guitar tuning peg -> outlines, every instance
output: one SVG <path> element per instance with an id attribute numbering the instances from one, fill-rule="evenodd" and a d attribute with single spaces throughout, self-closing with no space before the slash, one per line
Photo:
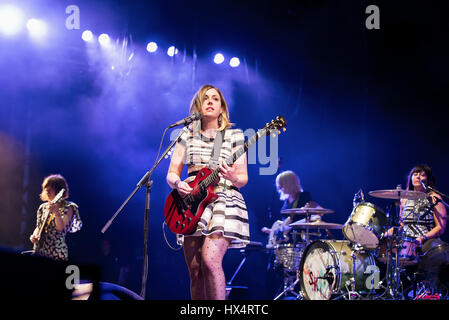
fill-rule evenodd
<path id="1" fill-rule="evenodd" d="M 284 133 L 286 130 L 285 126 L 283 129 Z"/>

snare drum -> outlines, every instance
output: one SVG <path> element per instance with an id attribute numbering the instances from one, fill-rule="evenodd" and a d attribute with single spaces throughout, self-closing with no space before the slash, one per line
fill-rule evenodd
<path id="1" fill-rule="evenodd" d="M 384 231 L 387 219 L 382 209 L 379 208 L 373 204 L 368 202 L 362 202 L 355 206 L 347 222 L 344 224 L 343 231 L 345 238 L 354 243 L 358 243 L 364 248 L 368 250 L 373 250 L 377 248 L 379 244 L 381 234 Z"/>
<path id="2" fill-rule="evenodd" d="M 306 300 L 329 300 L 337 294 L 344 294 L 353 289 L 351 279 L 354 278 L 355 284 L 355 290 L 360 294 L 370 294 L 377 288 L 379 279 L 379 269 L 376 265 L 374 257 L 371 252 L 358 251 L 354 252 L 349 241 L 335 240 L 320 240 L 312 243 L 305 249 L 301 263 L 301 289 Z"/>
<path id="3" fill-rule="evenodd" d="M 275 246 L 276 259 L 275 262 L 276 265 L 281 266 L 287 271 L 294 272 L 299 271 L 300 263 L 304 247 L 302 243 L 295 243 L 297 244 L 289 243 L 282 243 L 284 244 L 279 244 Z"/>
<path id="4" fill-rule="evenodd" d="M 403 237 L 400 241 L 398 256 L 399 266 L 405 266 L 414 265 L 419 262 L 419 245 L 417 244 L 415 239 L 411 238 Z M 391 239 L 385 238 L 381 240 L 377 257 L 377 261 L 378 260 L 383 263 L 387 263 L 389 258 L 390 258 L 390 254 L 387 249 L 388 242 Z M 391 253 L 395 256 L 397 251 L 396 247 L 396 243 L 397 242 L 393 241 L 392 246 Z"/>

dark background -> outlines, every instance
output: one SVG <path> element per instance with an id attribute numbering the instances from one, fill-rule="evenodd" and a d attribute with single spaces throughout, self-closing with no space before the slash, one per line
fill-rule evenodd
<path id="1" fill-rule="evenodd" d="M 284 1 L 255 1 L 20 1 L 15 4 L 25 9 L 27 16 L 39 16 L 51 25 L 44 43 L 36 44 L 23 32 L 13 37 L 0 37 L 0 211 L 0 245 L 18 250 L 31 249 L 28 238 L 35 226 L 35 212 L 40 203 L 39 196 L 42 179 L 53 172 L 63 174 L 69 183 L 71 199 L 79 205 L 84 227 L 80 232 L 67 235 L 72 260 L 100 263 L 102 239 L 111 241 L 118 264 L 130 268 L 126 288 L 140 292 L 143 243 L 144 189 L 140 189 L 104 235 L 99 231 L 132 191 L 142 176 L 153 166 L 164 129 L 170 124 L 186 116 L 191 97 L 202 84 L 212 83 L 222 90 L 231 110 L 231 120 L 240 128 L 257 130 L 279 114 L 287 119 L 287 131 L 279 136 L 277 152 L 268 153 L 273 164 L 280 158 L 279 170 L 294 170 L 300 177 L 303 185 L 323 207 L 336 210 L 325 217 L 327 221 L 344 224 L 351 212 L 353 195 L 362 187 L 368 201 L 384 208 L 392 202 L 367 196 L 370 190 L 393 189 L 399 184 L 406 188 L 406 178 L 411 168 L 420 162 L 432 166 L 439 191 L 449 193 L 447 133 L 448 51 L 448 3 L 441 1 Z M 170 190 L 165 181 L 169 160 L 164 160 L 154 172 L 150 215 L 147 299 L 189 299 L 188 276 L 181 251 L 172 250 L 166 243 L 162 229 L 164 201 Z M 259 230 L 279 217 L 280 203 L 274 188 L 275 175 L 261 175 L 260 169 L 269 165 L 258 160 L 249 165 L 249 183 L 242 189 L 249 211 L 251 239 L 265 244 L 268 238 Z M 251 299 L 271 299 L 265 293 L 266 254 L 253 253 L 233 282 L 250 288 L 242 296 Z M 108 33 L 124 58 L 109 60 L 99 47 L 88 47 L 81 39 L 81 32 L 88 28 L 95 34 Z M 81 10 L 80 30 L 65 29 L 65 7 L 75 3 Z M 213 64 L 212 57 L 218 51 L 240 57 L 242 64 L 237 68 Z M 373 4 L 380 8 L 380 30 L 368 30 L 365 25 L 367 6 Z M 241 253 L 231 249 L 223 262 L 228 280 L 240 262 Z M 158 42 L 160 49 L 153 55 L 145 51 L 146 43 L 152 40 Z M 181 51 L 173 59 L 164 52 L 172 43 Z M 166 227 L 165 234 L 170 244 L 176 247 L 174 235 Z M 162 151 L 169 143 L 169 131 L 163 142 Z"/>

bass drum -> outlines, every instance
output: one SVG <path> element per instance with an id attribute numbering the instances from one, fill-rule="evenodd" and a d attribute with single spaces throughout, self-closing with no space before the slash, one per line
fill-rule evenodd
<path id="1" fill-rule="evenodd" d="M 366 253 L 362 251 L 354 252 L 354 260 L 352 256 L 353 251 L 350 242 L 343 240 L 320 240 L 314 242 L 307 246 L 304 252 L 300 267 L 300 280 L 302 292 L 305 299 L 310 300 L 329 300 L 352 290 L 352 283 L 351 278 L 355 277 L 355 291 L 361 295 L 373 293 L 379 282 L 379 269 L 376 265 L 375 260 L 371 252 Z"/>

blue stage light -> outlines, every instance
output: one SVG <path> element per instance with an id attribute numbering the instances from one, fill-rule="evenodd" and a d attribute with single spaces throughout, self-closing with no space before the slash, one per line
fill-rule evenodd
<path id="1" fill-rule="evenodd" d="M 45 22 L 44 21 L 33 18 L 29 19 L 26 25 L 30 35 L 34 38 L 41 38 L 47 34 L 47 26 Z"/>
<path id="2" fill-rule="evenodd" d="M 234 67 L 234 68 L 239 66 L 240 65 L 240 61 L 238 57 L 233 57 L 230 61 L 229 65 L 232 67 Z"/>
<path id="3" fill-rule="evenodd" d="M 11 5 L 4 5 L 0 7 L 0 33 L 8 36 L 16 34 L 22 29 L 24 20 L 23 13 L 21 10 Z"/>
<path id="4" fill-rule="evenodd" d="M 82 34 L 82 39 L 87 42 L 89 42 L 93 40 L 93 33 L 89 30 L 85 30 Z"/>
<path id="5" fill-rule="evenodd" d="M 148 52 L 153 53 L 157 51 L 158 47 L 156 43 L 154 42 L 150 42 L 148 43 L 146 48 Z"/>
<path id="6" fill-rule="evenodd" d="M 224 58 L 223 54 L 219 53 L 217 53 L 214 57 L 214 63 L 219 64 L 223 63 L 224 62 Z"/>
<path id="7" fill-rule="evenodd" d="M 103 46 L 105 46 L 109 45 L 110 41 L 110 36 L 109 38 L 108 34 L 102 33 L 104 34 L 101 34 L 98 38 L 99 43 Z"/>
<path id="8" fill-rule="evenodd" d="M 170 46 L 167 51 L 167 54 L 172 57 L 177 54 L 178 54 L 179 50 L 173 46 Z"/>

